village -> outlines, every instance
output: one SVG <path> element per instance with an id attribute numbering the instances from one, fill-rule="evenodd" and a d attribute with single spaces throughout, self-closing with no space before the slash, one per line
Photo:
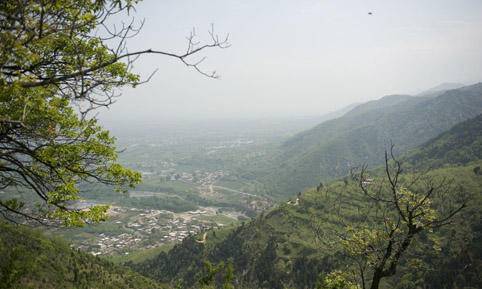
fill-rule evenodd
<path id="1" fill-rule="evenodd" d="M 160 172 L 160 177 L 168 181 L 179 181 L 191 184 L 206 185 L 213 183 L 217 180 L 222 178 L 224 176 L 229 174 L 221 170 L 210 172 L 206 171 L 196 170 L 192 173 L 186 172 L 176 172 L 174 168 L 169 170 L 164 170 Z"/>
<path id="2" fill-rule="evenodd" d="M 227 207 L 201 206 L 194 210 L 177 212 L 167 210 L 121 204 L 112 205 L 109 210 L 109 219 L 96 229 L 95 225 L 86 229 L 87 231 L 74 237 L 74 247 L 94 255 L 127 255 L 136 250 L 154 248 L 168 244 L 179 243 L 185 238 L 210 229 L 217 229 L 248 218 L 248 211 L 257 212 L 271 206 L 270 200 L 259 196 L 218 185 L 217 182 L 229 173 L 221 170 L 213 171 L 206 171 L 196 170 L 192 172 L 178 172 L 174 169 L 168 169 L 157 175 L 169 182 L 174 181 L 188 184 L 199 190 L 199 195 L 205 198 L 222 201 L 229 197 L 238 200 L 246 205 L 246 211 Z M 157 191 L 139 191 L 130 191 L 129 197 L 136 199 L 150 197 L 157 197 L 161 198 L 170 194 Z M 84 200 L 74 203 L 77 209 L 88 208 L 96 203 Z"/>
<path id="3" fill-rule="evenodd" d="M 225 226 L 230 222 L 217 222 L 213 220 L 218 213 L 216 208 L 208 207 L 204 207 L 194 211 L 179 213 L 175 213 L 164 210 L 143 209 L 120 207 L 113 207 L 109 210 L 112 217 L 110 221 L 122 229 L 117 231 L 105 232 L 98 234 L 76 246 L 77 248 L 90 253 L 95 256 L 100 255 L 127 254 L 131 251 L 142 248 L 152 248 L 175 242 L 179 242 L 190 235 L 194 235 L 203 230 L 220 228 Z"/>

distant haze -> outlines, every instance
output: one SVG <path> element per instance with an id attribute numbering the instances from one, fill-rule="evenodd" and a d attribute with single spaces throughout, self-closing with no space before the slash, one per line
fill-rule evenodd
<path id="1" fill-rule="evenodd" d="M 202 67 L 208 71 L 215 69 L 221 76 L 220 80 L 209 79 L 184 66 L 174 59 L 153 55 L 143 56 L 136 64 L 133 70 L 145 77 L 156 68 L 160 69 L 150 82 L 135 89 L 125 89 L 122 97 L 101 117 L 109 121 L 126 120 L 156 121 L 186 119 L 249 118 L 284 117 L 323 114 L 357 102 L 363 102 L 389 94 L 415 94 L 445 82 L 471 84 L 482 80 L 482 0 L 429 0 L 379 1 L 277 0 L 250 1 L 214 0 L 209 1 L 181 0 L 145 0 L 138 5 L 134 17 L 145 20 L 143 31 L 129 43 L 129 51 L 148 48 L 178 52 L 185 51 L 185 38 L 194 26 L 201 40 L 210 41 L 207 32 L 212 22 L 219 34 L 229 33 L 232 47 L 225 50 L 211 50 L 203 55 L 209 56 Z"/>

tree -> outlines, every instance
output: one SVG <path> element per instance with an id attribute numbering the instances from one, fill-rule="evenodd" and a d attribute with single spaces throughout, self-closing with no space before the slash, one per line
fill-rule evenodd
<path id="1" fill-rule="evenodd" d="M 428 172 L 404 174 L 401 161 L 395 159 L 392 145 L 390 150 L 385 152 L 385 159 L 384 176 L 378 177 L 370 177 L 365 166 L 360 169 L 358 173 L 352 173 L 352 179 L 362 194 L 356 195 L 351 195 L 349 200 L 337 195 L 333 212 L 338 225 L 327 234 L 319 229 L 315 231 L 319 239 L 323 239 L 325 244 L 342 249 L 353 265 L 348 270 L 352 272 L 346 276 L 355 276 L 350 282 L 356 281 L 363 288 L 378 289 L 383 279 L 395 275 L 400 264 L 418 235 L 425 233 L 428 238 L 433 237 L 433 231 L 451 223 L 456 215 L 466 207 L 466 199 L 463 192 L 459 191 L 451 180 L 434 178 Z M 436 238 L 432 238 L 433 248 L 438 249 L 438 243 Z"/>
<path id="2" fill-rule="evenodd" d="M 137 0 L 7 0 L 0 2 L 0 190 L 5 190 L 9 197 L 0 199 L 0 213 L 4 218 L 14 221 L 21 217 L 43 223 L 47 220 L 61 221 L 67 225 L 81 225 L 87 222 L 102 221 L 106 216 L 107 206 L 95 206 L 85 210 L 75 209 L 71 203 L 79 198 L 79 184 L 86 182 L 98 182 L 113 186 L 122 191 L 140 182 L 140 174 L 118 164 L 114 137 L 101 127 L 92 112 L 100 107 L 110 106 L 119 93 L 119 88 L 127 85 L 135 86 L 144 82 L 132 70 L 132 65 L 139 56 L 146 54 L 156 54 L 176 58 L 187 66 L 208 77 L 217 78 L 216 72 L 208 73 L 200 69 L 201 61 L 192 60 L 193 56 L 208 48 L 225 48 L 229 46 L 226 38 L 221 40 L 210 30 L 211 42 L 207 44 L 198 44 L 194 31 L 188 38 L 188 46 L 185 52 L 179 54 L 151 49 L 130 52 L 127 48 L 127 40 L 138 34 L 143 22 L 136 25 L 134 19 L 120 26 L 110 25 L 112 15 L 123 13 L 130 17 Z M 34 192 L 27 200 L 17 198 L 19 192 Z"/>
<path id="3" fill-rule="evenodd" d="M 235 280 L 234 266 L 231 260 L 230 259 L 225 267 L 225 272 L 223 280 L 223 289 L 233 289 L 235 288 L 233 284 L 232 284 Z"/>
<path id="4" fill-rule="evenodd" d="M 204 263 L 203 271 L 198 281 L 199 287 L 203 289 L 213 289 L 217 288 L 228 289 L 234 289 L 233 281 L 235 280 L 234 269 L 231 259 L 226 264 L 222 261 L 217 264 L 213 264 L 206 260 Z"/>

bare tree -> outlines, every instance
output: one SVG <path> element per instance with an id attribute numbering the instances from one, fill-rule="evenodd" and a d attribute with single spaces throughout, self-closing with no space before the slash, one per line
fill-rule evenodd
<path id="1" fill-rule="evenodd" d="M 434 177 L 428 171 L 416 173 L 403 173 L 402 162 L 395 157 L 392 144 L 389 149 L 385 151 L 385 165 L 383 171 L 383 176 L 368 172 L 367 166 L 363 166 L 356 171 L 352 171 L 352 180 L 361 194 L 332 196 L 331 214 L 335 216 L 332 221 L 337 224 L 329 229 L 322 229 L 319 225 L 314 232 L 324 244 L 332 247 L 341 245 L 342 250 L 351 262 L 350 270 L 352 276 L 362 288 L 378 289 L 382 280 L 395 275 L 398 267 L 417 236 L 422 232 L 431 233 L 435 230 L 451 223 L 456 215 L 466 207 L 467 200 L 464 195 L 454 184 L 453 180 Z"/>

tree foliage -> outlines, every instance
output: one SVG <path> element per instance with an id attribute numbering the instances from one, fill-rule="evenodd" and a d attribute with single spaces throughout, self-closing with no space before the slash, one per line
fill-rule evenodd
<path id="1" fill-rule="evenodd" d="M 347 274 L 341 271 L 333 271 L 327 275 L 317 287 L 317 289 L 359 289 L 360 287 L 356 284 L 353 282 L 348 279 L 350 279 L 347 275 Z"/>
<path id="2" fill-rule="evenodd" d="M 86 210 L 74 209 L 70 204 L 79 198 L 79 184 L 85 182 L 98 182 L 114 186 L 122 191 L 140 182 L 140 174 L 119 164 L 115 147 L 115 138 L 102 128 L 91 112 L 100 107 L 110 106 L 118 94 L 118 89 L 124 85 L 136 86 L 142 82 L 139 76 L 131 71 L 133 62 L 142 54 L 157 54 L 176 58 L 186 65 L 209 77 L 217 77 L 216 73 L 206 73 L 199 68 L 200 61 L 191 62 L 189 57 L 206 48 L 216 47 L 223 48 L 228 46 L 227 39 L 221 40 L 211 31 L 212 43 L 201 45 L 194 41 L 195 33 L 188 36 L 188 48 L 184 53 L 178 54 L 149 49 L 131 52 L 127 50 L 127 41 L 138 33 L 142 23 L 136 25 L 134 19 L 129 23 L 118 26 L 108 25 L 112 15 L 132 12 L 136 0 L 9 0 L 0 2 L 0 190 L 5 190 L 13 197 L 0 200 L 0 212 L 5 218 L 13 220 L 19 216 L 43 222 L 47 219 L 61 221 L 67 225 L 81 225 L 88 221 L 96 222 L 105 219 L 108 207 L 96 206 Z M 36 204 L 22 202 L 13 195 L 24 191 L 34 192 L 38 198 Z"/>

